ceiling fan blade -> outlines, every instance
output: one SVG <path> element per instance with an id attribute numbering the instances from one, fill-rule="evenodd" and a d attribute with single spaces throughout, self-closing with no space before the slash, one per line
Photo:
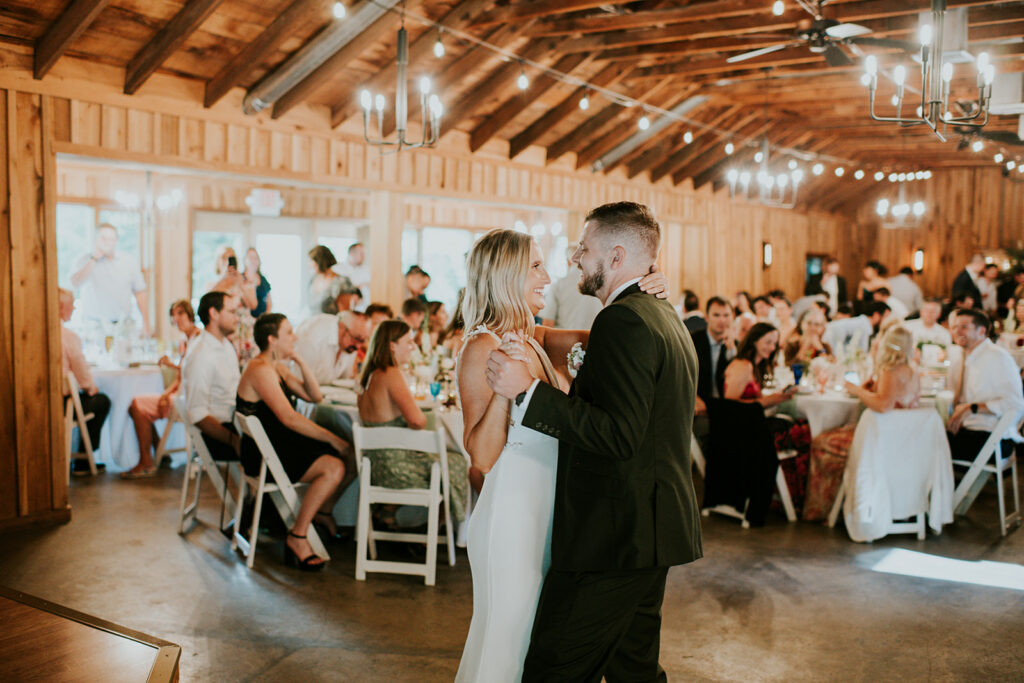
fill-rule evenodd
<path id="1" fill-rule="evenodd" d="M 826 28 L 825 31 L 830 37 L 842 39 L 865 35 L 871 33 L 871 29 L 858 24 L 848 23 L 840 23 Z"/>
<path id="2" fill-rule="evenodd" d="M 980 136 L 1006 145 L 1024 146 L 1024 141 L 1015 133 L 1011 131 L 983 131 L 976 133 Z"/>
<path id="3" fill-rule="evenodd" d="M 731 36 L 732 39 L 743 40 L 765 40 L 769 39 L 780 40 L 791 40 L 795 38 L 794 34 L 790 33 L 761 33 L 757 34 L 746 34 Z"/>
<path id="4" fill-rule="evenodd" d="M 730 57 L 725 61 L 728 63 L 736 63 L 785 49 L 792 46 L 802 44 L 802 42 L 796 43 L 783 43 L 772 46 L 754 50 Z"/>
<path id="5" fill-rule="evenodd" d="M 851 37 L 843 40 L 849 44 L 869 45 L 899 49 L 909 52 L 917 52 L 919 49 L 919 45 L 911 42 L 888 38 L 866 37 Z"/>
<path id="6" fill-rule="evenodd" d="M 824 56 L 828 64 L 835 67 L 846 66 L 853 64 L 853 60 L 840 48 L 832 43 L 825 47 Z"/>

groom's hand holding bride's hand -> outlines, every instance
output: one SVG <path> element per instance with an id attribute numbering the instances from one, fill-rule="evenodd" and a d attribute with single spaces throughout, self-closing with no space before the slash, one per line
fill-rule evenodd
<path id="1" fill-rule="evenodd" d="M 521 393 L 527 391 L 535 379 L 531 372 L 529 364 L 529 357 L 524 344 L 516 337 L 506 334 L 499 349 L 491 352 L 487 363 L 486 380 L 490 388 L 497 394 L 506 398 L 513 400 Z"/>
<path id="2" fill-rule="evenodd" d="M 638 285 L 643 292 L 654 295 L 660 299 L 665 299 L 668 297 L 669 283 L 667 276 L 659 270 L 658 264 L 652 265 L 648 275 L 641 279 Z"/>

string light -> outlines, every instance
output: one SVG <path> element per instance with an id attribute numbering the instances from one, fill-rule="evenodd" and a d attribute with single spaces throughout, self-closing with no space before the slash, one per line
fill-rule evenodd
<path id="1" fill-rule="evenodd" d="M 521 72 L 517 80 L 517 84 L 520 89 L 524 91 L 528 89 L 529 85 L 529 79 L 525 72 L 525 67 L 522 67 Z"/>
<path id="2" fill-rule="evenodd" d="M 837 177 L 841 177 L 844 175 L 845 171 L 844 167 L 840 166 L 836 168 L 834 172 Z"/>
<path id="3" fill-rule="evenodd" d="M 335 2 L 332 8 L 332 12 L 333 16 L 337 19 L 343 19 L 346 15 L 346 9 L 343 3 L 339 2 Z"/>
<path id="4" fill-rule="evenodd" d="M 733 143 L 732 142 L 728 142 L 725 146 L 725 152 L 728 156 L 729 155 L 733 154 L 735 147 Z"/>
<path id="5" fill-rule="evenodd" d="M 433 47 L 433 52 L 436 58 L 440 59 L 440 58 L 444 57 L 446 51 L 441 39 L 441 31 L 439 27 L 437 38 Z"/>
<path id="6" fill-rule="evenodd" d="M 854 178 L 858 180 L 860 180 L 864 178 L 865 174 L 863 170 L 859 169 L 854 173 Z"/>
<path id="7" fill-rule="evenodd" d="M 787 166 L 790 170 L 794 170 L 796 169 L 798 164 L 797 163 L 794 159 L 790 159 L 788 162 Z"/>
<path id="8" fill-rule="evenodd" d="M 650 126 L 650 119 L 645 115 L 638 120 L 638 128 L 643 131 L 648 130 Z"/>
<path id="9" fill-rule="evenodd" d="M 691 144 L 694 138 L 692 131 L 687 130 L 683 136 L 683 140 L 685 144 Z"/>
<path id="10" fill-rule="evenodd" d="M 1003 154 L 1001 153 L 996 153 L 994 156 L 994 160 L 997 164 L 1002 162 L 1004 158 Z"/>
<path id="11" fill-rule="evenodd" d="M 824 170 L 824 166 L 820 163 L 815 163 L 812 168 L 812 173 L 816 176 L 820 176 Z"/>
<path id="12" fill-rule="evenodd" d="M 772 7 L 772 14 L 775 16 L 781 16 L 785 11 L 785 6 L 783 0 L 775 0 Z"/>
<path id="13" fill-rule="evenodd" d="M 977 140 L 972 143 L 972 150 L 975 152 L 979 152 L 983 149 L 984 145 L 981 140 Z"/>
<path id="14" fill-rule="evenodd" d="M 579 101 L 579 108 L 584 111 L 588 110 L 590 105 L 589 96 L 585 93 Z"/>
<path id="15" fill-rule="evenodd" d="M 874 175 L 874 179 L 876 182 L 880 181 L 884 179 L 885 175 L 882 171 L 877 171 Z"/>

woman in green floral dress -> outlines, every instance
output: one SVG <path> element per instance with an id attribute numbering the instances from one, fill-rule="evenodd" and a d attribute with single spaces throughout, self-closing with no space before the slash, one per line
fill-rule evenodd
<path id="1" fill-rule="evenodd" d="M 373 333 L 359 380 L 361 391 L 358 398 L 359 418 L 365 427 L 401 427 L 415 429 L 436 429 L 434 412 L 425 413 L 419 408 L 399 368 L 408 363 L 415 346 L 411 330 L 407 324 L 398 320 L 389 320 L 381 323 Z M 429 488 L 431 466 L 437 456 L 423 452 L 398 449 L 365 450 L 363 454 L 371 459 L 372 485 L 392 488 Z M 447 455 L 449 468 L 451 512 L 455 519 L 464 520 L 468 484 L 466 460 L 460 452 L 449 451 Z"/>

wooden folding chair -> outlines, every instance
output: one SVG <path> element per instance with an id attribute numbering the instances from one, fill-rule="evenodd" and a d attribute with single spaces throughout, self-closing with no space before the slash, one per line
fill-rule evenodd
<path id="1" fill-rule="evenodd" d="M 437 546 L 440 541 L 447 545 L 450 566 L 454 566 L 455 562 L 452 522 L 449 507 L 450 494 L 446 442 L 443 428 L 431 431 L 392 427 L 366 428 L 356 422 L 353 426 L 355 459 L 359 468 L 360 494 L 357 521 L 357 551 L 355 576 L 357 580 L 365 580 L 367 572 L 393 573 L 424 576 L 425 585 L 434 585 L 436 576 Z M 371 461 L 362 455 L 365 450 L 399 449 L 438 454 L 438 462 L 432 463 L 429 489 L 397 489 L 372 485 Z M 428 528 L 426 534 L 379 531 L 372 528 L 370 506 L 377 503 L 422 506 L 428 507 Z M 376 540 L 422 543 L 426 545 L 426 559 L 424 563 L 377 561 Z M 443 507 L 446 527 L 444 539 L 439 539 L 439 507 Z"/>
<path id="2" fill-rule="evenodd" d="M 231 468 L 237 469 L 239 481 L 243 480 L 240 463 L 236 460 L 228 461 L 216 461 L 210 453 L 199 429 L 188 421 L 184 395 L 178 394 L 173 401 L 173 408 L 181 418 L 185 428 L 187 461 L 182 487 L 179 512 L 179 534 L 185 534 L 188 523 L 196 519 L 201 483 L 204 472 L 209 479 L 222 502 L 224 518 L 219 526 L 226 529 L 233 518 L 237 518 L 241 512 L 242 490 L 236 500 L 231 496 L 225 478 L 217 466 L 225 466 L 225 474 L 230 477 Z M 194 479 L 195 485 L 191 487 Z"/>
<path id="3" fill-rule="evenodd" d="M 72 371 L 64 372 L 65 383 L 69 393 L 65 400 L 65 434 L 67 458 L 67 465 L 69 473 L 73 461 L 84 457 L 88 462 L 91 475 L 96 476 L 97 470 L 93 448 L 86 424 L 95 417 L 93 413 L 86 414 L 83 409 L 80 396 L 80 386 Z M 72 452 L 72 430 L 77 425 L 84 451 L 78 452 Z"/>
<path id="4" fill-rule="evenodd" d="M 973 461 L 953 459 L 954 467 L 966 467 L 967 470 L 954 491 L 954 512 L 958 515 L 965 515 L 987 481 L 990 474 L 994 474 L 997 488 L 1001 535 L 1006 536 L 1008 525 L 1021 522 L 1020 503 L 1017 474 L 1017 462 L 1016 455 L 1013 451 L 1007 457 L 1003 457 L 1001 443 L 1006 433 L 1014 426 L 1020 431 L 1024 423 L 1024 413 L 1005 413 L 999 420 L 997 424 Z M 1010 515 L 1006 514 L 1004 483 L 1004 474 L 1010 470 L 1014 503 L 1014 510 Z"/>

